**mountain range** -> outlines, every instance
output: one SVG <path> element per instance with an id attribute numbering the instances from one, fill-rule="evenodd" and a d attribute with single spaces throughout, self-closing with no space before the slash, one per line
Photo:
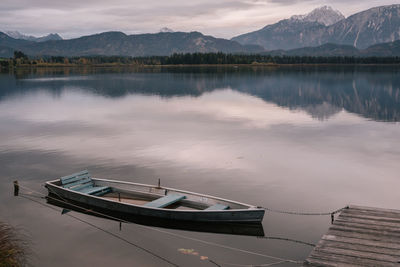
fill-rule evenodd
<path id="1" fill-rule="evenodd" d="M 153 34 L 145 34 L 127 35 L 121 32 L 108 32 L 72 39 L 40 42 L 36 42 L 11 38 L 10 36 L 0 32 L 0 52 L 5 50 L 6 54 L 0 54 L 0 56 L 6 57 L 10 56 L 7 52 L 7 48 L 11 48 L 22 51 L 26 54 L 33 56 L 47 55 L 48 56 L 82 56 L 99 55 L 112 56 L 116 55 L 121 56 L 131 56 L 135 57 L 144 56 L 169 55 L 175 53 L 213 52 L 236 53 L 256 53 L 261 52 L 265 49 L 257 45 L 242 45 L 237 42 L 205 35 L 198 32 L 171 32 L 167 31 Z"/>
<path id="2" fill-rule="evenodd" d="M 237 36 L 231 39 L 242 44 L 256 44 L 262 46 L 267 50 L 284 49 L 292 49 L 296 48 L 318 46 L 327 43 L 333 43 L 343 45 L 350 45 L 362 49 L 378 43 L 391 42 L 400 39 L 400 4 L 383 6 L 373 8 L 357 13 L 346 18 L 339 12 L 329 7 L 324 7 L 318 8 L 306 15 L 300 16 L 293 16 L 288 19 L 282 20 L 274 24 L 268 25 L 259 30 Z"/>
<path id="3" fill-rule="evenodd" d="M 399 56 L 400 22 L 400 5 L 392 5 L 372 8 L 355 14 L 345 18 L 339 11 L 327 6 L 318 8 L 305 15 L 296 15 L 265 27 L 260 30 L 240 35 L 229 40 L 206 35 L 199 32 L 175 32 L 167 28 L 162 28 L 159 33 L 139 34 L 128 35 L 121 32 L 107 32 L 71 39 L 64 40 L 57 34 L 51 34 L 41 37 L 35 37 L 22 34 L 18 32 L 0 32 L 0 57 L 12 57 L 14 51 L 19 50 L 30 56 L 89 56 L 93 55 L 116 56 L 131 56 L 136 57 L 169 55 L 175 53 L 190 53 L 199 52 L 204 53 L 215 52 L 252 54 L 259 53 L 277 55 L 341 56 Z"/>
<path id="4" fill-rule="evenodd" d="M 277 56 L 323 56 L 327 57 L 334 56 L 362 57 L 370 57 L 374 56 L 379 57 L 391 57 L 400 56 L 400 40 L 386 43 L 375 44 L 364 49 L 357 49 L 356 47 L 349 45 L 340 45 L 331 43 L 327 43 L 320 46 L 312 47 L 305 47 L 287 50 L 274 50 L 263 52 L 261 54 Z"/>
<path id="5" fill-rule="evenodd" d="M 63 40 L 63 39 L 59 34 L 55 33 L 51 33 L 45 36 L 39 37 L 32 36 L 23 34 L 17 31 L 6 31 L 5 34 L 15 39 L 19 39 L 37 42 L 43 42 L 51 40 Z"/>

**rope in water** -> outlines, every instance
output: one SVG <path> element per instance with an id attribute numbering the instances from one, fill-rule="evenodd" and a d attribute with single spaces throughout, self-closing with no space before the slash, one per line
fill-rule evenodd
<path id="1" fill-rule="evenodd" d="M 137 224 L 134 224 L 140 227 L 154 231 L 160 232 L 166 234 L 181 238 L 209 245 L 223 248 L 239 252 L 277 260 L 279 260 L 279 263 L 283 263 L 284 262 L 296 264 L 301 264 L 304 262 L 294 260 L 277 257 L 265 254 L 258 253 L 233 247 L 216 243 L 195 238 L 173 233 L 159 229 L 149 227 Z M 57 195 L 62 200 L 48 196 L 42 193 L 25 186 L 19 185 L 19 187 L 23 188 L 33 193 L 36 193 L 45 197 L 58 201 L 77 208 L 87 212 L 95 214 L 115 220 L 129 224 L 131 224 L 131 222 L 102 213 L 88 209 L 84 207 L 71 203 L 67 201 L 61 196 L 56 192 L 50 188 L 47 188 Z M 243 266 L 252 266 L 250 265 L 240 265 Z M 277 261 L 274 265 L 278 263 Z M 261 264 L 257 266 L 262 266 Z"/>
<path id="2" fill-rule="evenodd" d="M 108 234 L 123 241 L 140 249 L 160 259 L 161 259 L 174 266 L 180 266 L 174 263 L 173 263 L 165 258 L 154 253 L 149 250 L 138 245 L 111 232 L 89 222 L 77 217 L 70 214 L 64 214 L 66 215 L 91 226 Z M 239 266 L 247 267 L 250 266 L 270 266 L 279 264 L 287 262 L 292 263 L 299 264 L 303 263 L 300 261 L 296 262 L 289 260 L 284 259 L 277 262 L 270 263 L 264 264 L 236 264 L 223 262 L 224 265 Z M 202 240 L 171 233 L 164 231 L 156 229 L 151 229 L 153 230 L 165 233 L 179 237 L 199 242 L 207 242 L 205 244 L 222 246 L 223 248 L 234 249 L 234 248 L 227 246 L 220 245 L 215 243 L 209 242 Z M 53 210 L 60 211 L 51 206 L 30 198 L 26 194 L 22 194 L 21 197 L 37 203 L 41 205 L 49 208 Z M 209 259 L 210 262 L 218 266 L 221 266 L 215 260 Z M 269 255 L 254 253 L 251 254 L 265 257 Z M 239 249 L 235 249 L 241 252 L 250 253 L 250 251 L 243 250 Z M 59 201 L 58 199 L 55 200 Z M 137 225 L 140 226 L 142 225 Z"/>
<path id="3" fill-rule="evenodd" d="M 66 215 L 91 226 L 112 236 L 129 244 L 150 254 L 155 257 L 156 257 L 165 262 L 173 266 L 179 267 L 180 266 L 163 257 L 149 250 L 130 241 L 124 238 L 109 231 L 98 226 L 87 221 L 70 214 L 64 214 Z M 54 210 L 58 212 L 58 210 L 51 206 L 36 200 L 30 198 L 26 196 L 22 195 L 21 197 L 32 201 L 49 208 Z"/>
<path id="4" fill-rule="evenodd" d="M 301 244 L 313 247 L 317 246 L 315 244 L 303 241 L 287 238 L 282 237 L 270 236 L 259 236 L 261 237 L 256 237 L 260 239 L 275 240 L 280 240 L 292 242 Z"/>
<path id="5" fill-rule="evenodd" d="M 312 216 L 322 216 L 333 215 L 338 213 L 344 210 L 349 208 L 349 206 L 345 206 L 345 207 L 332 211 L 328 212 L 305 212 L 291 211 L 275 209 L 270 208 L 266 207 L 258 207 L 270 212 L 278 213 L 283 214 L 295 215 Z M 50 188 L 47 188 L 50 190 L 59 197 L 66 202 L 68 201 L 63 198 L 56 192 Z M 26 187 L 19 185 L 19 186 L 29 190 L 36 193 L 43 195 L 43 193 L 38 192 Z M 68 204 L 72 204 L 70 203 L 68 202 Z M 83 207 L 78 207 L 81 208 Z M 116 219 L 119 220 L 121 219 Z"/>
<path id="6" fill-rule="evenodd" d="M 274 236 L 258 236 L 255 238 L 259 239 L 276 240 L 280 240 L 292 242 L 301 244 L 313 247 L 317 246 L 315 244 L 299 240 L 289 238 Z M 101 216 L 106 216 L 110 218 L 111 219 L 120 221 L 126 223 L 130 223 L 132 222 L 127 222 L 121 219 L 112 217 L 112 216 L 107 215 L 103 215 Z M 46 198 L 42 196 L 37 196 L 29 194 L 28 196 L 33 197 L 42 198 L 40 199 Z M 48 198 L 53 199 L 58 201 L 63 202 L 58 199 L 55 199 L 48 196 L 45 196 Z M 72 204 L 68 202 L 68 205 L 74 206 L 76 206 Z M 92 213 L 96 214 L 96 212 L 94 211 L 89 211 Z M 81 207 L 77 206 L 75 207 L 82 209 Z M 23 192 L 22 195 L 24 195 Z"/>
<path id="7" fill-rule="evenodd" d="M 277 262 L 270 263 L 264 264 L 249 264 L 245 265 L 232 263 L 221 262 L 221 264 L 232 266 L 236 266 L 251 267 L 255 266 L 262 267 L 271 266 L 281 264 L 287 262 L 285 261 L 279 261 Z"/>

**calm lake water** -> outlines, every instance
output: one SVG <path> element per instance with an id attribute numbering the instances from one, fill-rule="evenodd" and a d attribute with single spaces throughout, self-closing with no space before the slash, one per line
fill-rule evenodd
<path id="1" fill-rule="evenodd" d="M 327 212 L 352 204 L 400 209 L 400 68 L 388 67 L 309 68 L 243 68 L 198 68 L 127 70 L 121 69 L 92 69 L 23 71 L 15 74 L 0 74 L 0 220 L 21 228 L 31 242 L 30 262 L 35 266 L 169 266 L 153 256 L 86 224 L 46 207 L 21 197 L 12 197 L 12 181 L 18 179 L 22 185 L 46 194 L 43 182 L 87 168 L 94 177 L 107 178 L 154 184 L 160 178 L 163 185 L 222 197 L 269 208 L 305 212 Z M 71 211 L 70 214 L 103 228 L 160 255 L 181 266 L 216 266 L 199 256 L 205 256 L 224 266 L 228 263 L 241 264 L 266 264 L 276 260 L 213 246 L 160 232 L 134 224 L 123 225 L 121 232 L 116 222 Z M 246 236 L 167 229 L 168 232 L 263 254 L 295 260 L 304 260 L 313 247 L 294 242 Z M 330 216 L 295 216 L 266 212 L 263 224 L 264 236 L 294 239 L 315 244 L 330 226 Z M 193 249 L 199 255 L 183 254 L 181 249 Z M 296 266 L 289 262 L 278 266 Z M 33 198 L 44 204 L 43 199 Z"/>

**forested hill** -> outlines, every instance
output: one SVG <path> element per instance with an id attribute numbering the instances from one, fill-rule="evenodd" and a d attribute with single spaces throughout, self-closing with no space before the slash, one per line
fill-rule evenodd
<path id="1" fill-rule="evenodd" d="M 236 53 L 257 53 L 265 50 L 257 45 L 242 45 L 237 42 L 205 35 L 198 32 L 163 32 L 152 34 L 145 34 L 127 35 L 121 32 L 108 32 L 66 40 L 54 40 L 42 42 L 36 42 L 11 38 L 7 35 L 0 32 L 0 52 L 3 51 L 2 57 L 11 57 L 9 50 L 18 50 L 30 56 L 87 56 L 92 55 L 115 56 L 130 56 L 134 57 L 156 55 L 169 55 L 175 53 L 192 53 L 199 52 L 206 53 L 213 52 Z"/>

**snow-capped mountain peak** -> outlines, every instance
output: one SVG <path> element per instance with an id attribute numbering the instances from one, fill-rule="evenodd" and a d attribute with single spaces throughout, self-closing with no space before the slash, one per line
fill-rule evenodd
<path id="1" fill-rule="evenodd" d="M 23 34 L 17 31 L 6 31 L 5 33 L 9 36 L 15 39 L 19 39 L 37 42 L 42 42 L 52 40 L 62 40 L 62 37 L 60 36 L 56 33 L 52 33 L 45 36 L 39 37 L 32 36 Z"/>
<path id="2" fill-rule="evenodd" d="M 309 13 L 304 15 L 295 15 L 290 18 L 292 20 L 296 20 L 312 22 L 317 22 L 327 26 L 331 25 L 345 18 L 343 14 L 340 11 L 336 10 L 329 6 L 323 6 L 313 10 Z"/>
<path id="3" fill-rule="evenodd" d="M 24 35 L 17 31 L 6 31 L 5 33 L 9 36 L 16 39 L 26 39 L 30 37 L 32 36 L 30 36 Z"/>

